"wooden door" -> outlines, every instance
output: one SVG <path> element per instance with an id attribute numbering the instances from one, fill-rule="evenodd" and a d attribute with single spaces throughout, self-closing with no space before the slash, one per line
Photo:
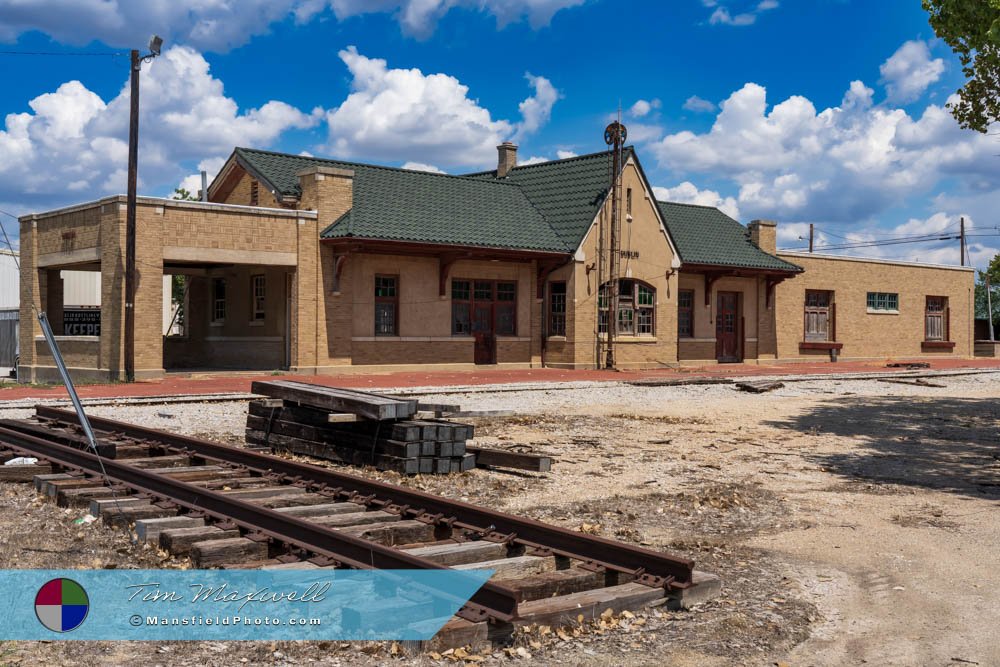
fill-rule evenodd
<path id="1" fill-rule="evenodd" d="M 474 300 L 472 308 L 471 319 L 472 332 L 475 340 L 474 345 L 474 364 L 487 365 L 496 364 L 496 346 L 494 296 L 494 284 L 487 281 L 474 281 Z"/>
<path id="2" fill-rule="evenodd" d="M 739 294 L 734 292 L 718 292 L 718 306 L 716 316 L 716 345 L 717 361 L 722 362 L 742 362 L 740 339 Z"/>

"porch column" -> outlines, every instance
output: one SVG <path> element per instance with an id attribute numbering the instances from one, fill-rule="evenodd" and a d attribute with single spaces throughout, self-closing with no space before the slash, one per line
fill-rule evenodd
<path id="1" fill-rule="evenodd" d="M 137 276 L 135 306 L 135 372 L 137 380 L 163 376 L 163 255 L 162 250 L 164 206 L 140 205 L 137 210 L 136 262 Z"/>
<path id="2" fill-rule="evenodd" d="M 20 219 L 20 281 L 19 344 L 20 352 L 18 378 L 19 382 L 32 382 L 36 380 L 36 372 L 34 368 L 37 363 L 35 351 L 35 338 L 42 333 L 31 305 L 41 309 L 43 305 L 42 295 L 46 289 L 45 280 L 46 271 L 36 269 L 37 247 L 36 221 L 27 219 Z"/>
<path id="3" fill-rule="evenodd" d="M 125 203 L 114 202 L 102 208 L 100 242 L 101 288 L 101 330 L 99 360 L 98 367 L 107 371 L 111 380 L 124 379 L 124 303 L 125 235 Z M 137 252 L 139 244 L 137 235 Z"/>

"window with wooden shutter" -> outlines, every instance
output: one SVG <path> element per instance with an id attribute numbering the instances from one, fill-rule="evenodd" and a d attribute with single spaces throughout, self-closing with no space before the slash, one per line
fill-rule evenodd
<path id="1" fill-rule="evenodd" d="M 948 341 L 948 331 L 947 312 L 948 308 L 947 297 L 933 296 L 926 296 L 925 323 L 925 340 L 930 341 Z"/>
<path id="2" fill-rule="evenodd" d="M 831 340 L 831 312 L 832 292 L 824 290 L 806 290 L 805 299 L 805 311 L 804 315 L 805 323 L 804 341 L 812 341 L 825 342 Z"/>

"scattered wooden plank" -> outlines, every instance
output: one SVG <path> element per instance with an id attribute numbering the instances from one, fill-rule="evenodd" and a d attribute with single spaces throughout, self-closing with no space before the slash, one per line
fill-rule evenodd
<path id="1" fill-rule="evenodd" d="M 923 369 L 930 368 L 930 363 L 926 362 L 894 362 L 885 364 L 887 368 Z"/>
<path id="2" fill-rule="evenodd" d="M 522 469 L 540 472 L 550 472 L 552 463 L 552 457 L 546 455 L 530 454 L 510 451 L 466 446 L 466 452 L 474 456 L 476 467 L 502 467 Z"/>
<path id="3" fill-rule="evenodd" d="M 625 383 L 632 386 L 651 387 L 681 386 L 696 385 L 707 385 L 732 384 L 734 380 L 727 378 L 652 378 L 630 381 Z"/>
<path id="4" fill-rule="evenodd" d="M 885 378 L 878 378 L 877 381 L 887 383 L 922 387 L 939 388 L 946 388 L 947 385 L 925 381 L 921 378 L 907 379 Z"/>
<path id="5" fill-rule="evenodd" d="M 416 412 L 416 401 L 399 400 L 364 392 L 308 384 L 300 382 L 279 380 L 280 381 L 254 381 L 250 389 L 253 393 L 295 402 L 336 413 L 350 413 L 374 420 L 407 419 Z"/>
<path id="6" fill-rule="evenodd" d="M 754 393 L 766 393 L 784 387 L 783 382 L 772 380 L 763 380 L 759 381 L 751 381 L 737 382 L 736 386 L 738 390 Z"/>

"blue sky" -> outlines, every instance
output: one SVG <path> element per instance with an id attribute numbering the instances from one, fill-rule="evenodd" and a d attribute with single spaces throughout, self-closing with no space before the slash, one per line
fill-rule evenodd
<path id="1" fill-rule="evenodd" d="M 90 54 L 142 47 L 152 31 L 165 36 L 164 55 L 143 68 L 140 179 L 143 194 L 167 195 L 181 183 L 196 188 L 198 169 L 216 171 L 235 144 L 460 173 L 493 165 L 498 141 L 514 139 L 523 162 L 603 150 L 602 129 L 618 107 L 659 197 L 719 206 L 744 222 L 759 217 L 778 219 L 782 247 L 797 247 L 810 222 L 818 226 L 820 244 L 953 230 L 962 215 L 977 234 L 996 233 L 1000 150 L 997 138 L 959 129 L 943 106 L 963 81 L 956 57 L 935 38 L 916 0 L 637 0 L 171 0 L 33 0 L 0 0 L 0 50 Z M 128 57 L 109 55 L 24 56 L 0 54 L 4 91 L 0 132 L 0 208 L 18 215 L 124 191 Z M 852 253 L 957 264 L 957 241 L 860 249 Z M 969 253 L 979 266 L 997 252 L 999 237 L 974 236 Z"/>

